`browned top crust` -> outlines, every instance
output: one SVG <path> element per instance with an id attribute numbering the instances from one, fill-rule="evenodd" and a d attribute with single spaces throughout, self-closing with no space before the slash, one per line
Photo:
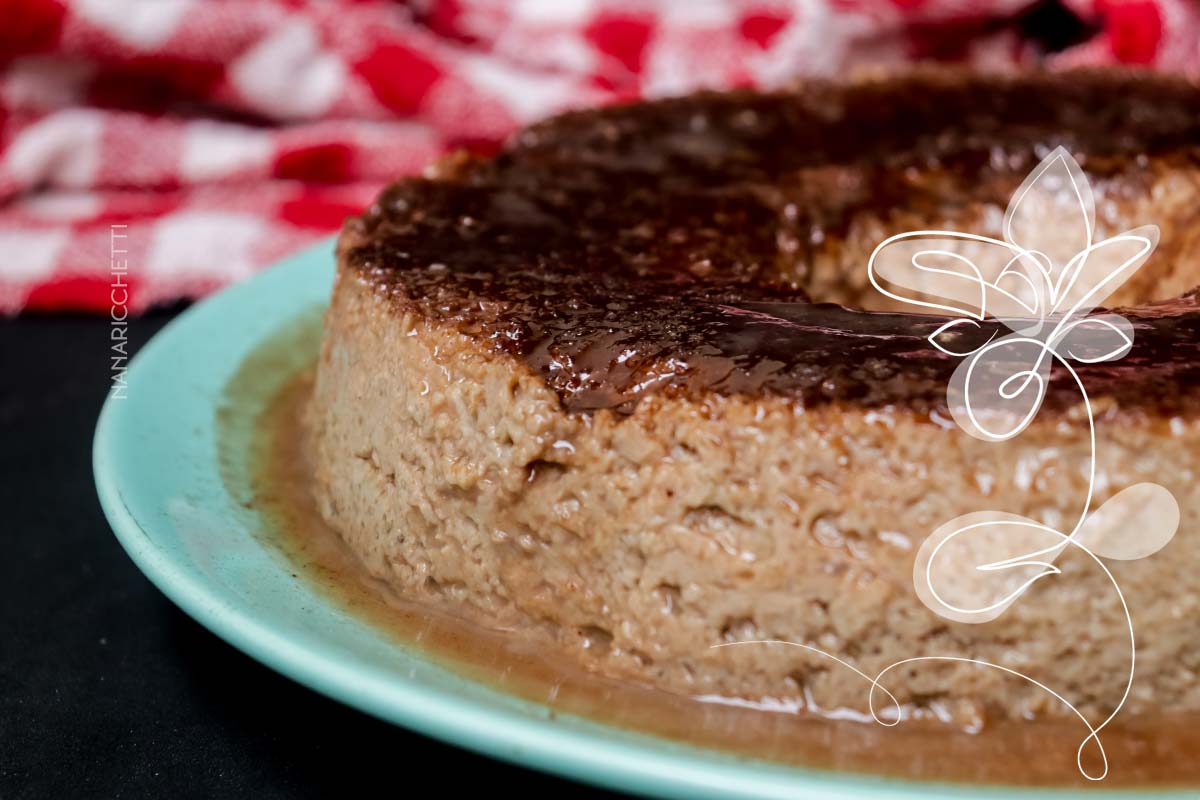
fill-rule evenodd
<path id="1" fill-rule="evenodd" d="M 937 71 L 848 84 L 810 82 L 793 91 L 712 93 L 564 115 L 522 131 L 492 160 L 460 158 L 446 162 L 435 177 L 405 179 L 391 186 L 363 216 L 350 221 L 342 244 L 345 264 L 401 306 L 455 326 L 493 349 L 520 357 L 555 390 L 568 410 L 629 409 L 644 392 L 786 395 L 808 405 L 837 401 L 875 407 L 897 404 L 931 411 L 944 403 L 946 383 L 958 362 L 925 341 L 945 317 L 854 310 L 809 300 L 803 289 L 807 257 L 842 234 L 851 215 L 1000 201 L 1052 146 L 1066 145 L 1094 178 L 1165 164 L 1170 168 L 1200 164 L 1200 89 L 1185 80 L 1111 71 L 1001 76 Z M 1193 409 L 1200 377 L 1200 303 L 1194 290 L 1178 300 L 1123 311 L 1137 331 L 1133 351 L 1120 361 L 1078 369 L 1092 396 L 1109 395 L 1123 406 L 1172 415 Z M 1062 410 L 1081 401 L 1077 389 L 1063 370 L 1056 370 L 1045 405 Z M 866 263 L 846 263 L 845 269 L 865 271 Z"/>

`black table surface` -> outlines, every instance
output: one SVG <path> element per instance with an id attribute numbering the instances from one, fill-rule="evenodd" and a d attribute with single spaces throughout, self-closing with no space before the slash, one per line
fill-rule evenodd
<path id="1" fill-rule="evenodd" d="M 91 445 L 95 421 L 109 385 L 108 321 L 102 317 L 34 316 L 0 321 L 0 495 L 6 515 L 0 555 L 0 798 L 317 797 L 419 792 L 423 775 L 451 797 L 467 786 L 571 797 L 609 796 L 598 791 L 455 749 L 355 712 L 279 676 L 218 639 L 177 609 L 140 574 L 113 536 L 96 499 L 91 467 Z M 129 324 L 130 341 L 138 347 L 174 315 L 157 311 Z"/>

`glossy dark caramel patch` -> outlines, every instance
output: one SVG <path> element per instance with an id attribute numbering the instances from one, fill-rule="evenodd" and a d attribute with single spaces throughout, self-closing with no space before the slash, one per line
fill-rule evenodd
<path id="1" fill-rule="evenodd" d="M 915 213 L 978 201 L 997 202 L 997 187 L 1013 187 L 1053 146 L 1066 145 L 1097 180 L 1155 165 L 1200 163 L 1200 90 L 1185 81 L 1129 73 L 1099 72 L 1004 77 L 930 71 L 880 82 L 845 85 L 814 83 L 792 92 L 703 94 L 563 116 L 524 130 L 495 159 L 448 162 L 436 178 L 404 180 L 390 187 L 362 217 L 350 222 L 346 263 L 397 303 L 449 324 L 525 361 L 557 392 L 567 410 L 630 409 L 645 392 L 783 395 L 811 405 L 834 401 L 876 407 L 896 404 L 929 411 L 943 404 L 946 384 L 959 361 L 932 348 L 926 339 L 946 318 L 855 310 L 811 301 L 804 290 L 808 258 L 841 234 L 851 213 L 900 209 Z M 1137 330 L 1133 352 L 1120 361 L 1079 368 L 1092 397 L 1110 396 L 1122 406 L 1173 414 L 1188 410 L 1200 381 L 1200 312 L 1194 292 L 1176 301 L 1124 311 Z M 1060 369 L 1054 372 L 1045 405 L 1062 410 L 1081 401 L 1073 381 Z M 865 271 L 866 263 L 846 263 L 844 269 Z"/>

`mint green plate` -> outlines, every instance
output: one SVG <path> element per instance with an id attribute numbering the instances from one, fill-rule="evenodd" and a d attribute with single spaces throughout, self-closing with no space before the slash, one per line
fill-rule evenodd
<path id="1" fill-rule="evenodd" d="M 365 712 L 450 743 L 511 762 L 628 792 L 676 798 L 854 798 L 893 800 L 938 797 L 998 800 L 1020 798 L 1147 798 L 1164 792 L 1021 789 L 913 782 L 764 763 L 628 731 L 560 713 L 469 680 L 403 646 L 343 611 L 317 590 L 294 577 L 282 557 L 254 537 L 251 515 L 227 490 L 217 452 L 217 418 L 226 386 L 243 359 L 261 343 L 326 303 L 333 272 L 332 244 L 327 242 L 191 308 L 160 333 L 131 361 L 126 399 L 109 399 L 100 416 L 94 443 L 94 469 L 101 504 L 120 541 L 143 572 L 173 601 L 210 630 L 261 662 L 311 688 Z M 294 353 L 298 365 L 312 358 L 312 351 Z M 1194 790 L 1172 795 L 1195 797 Z"/>

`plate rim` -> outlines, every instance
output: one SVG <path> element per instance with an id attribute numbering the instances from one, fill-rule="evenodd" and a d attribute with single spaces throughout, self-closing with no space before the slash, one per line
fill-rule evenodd
<path id="1" fill-rule="evenodd" d="M 1194 788 L 1052 788 L 927 781 L 762 761 L 607 724 L 555 709 L 558 717 L 574 717 L 622 734 L 620 738 L 595 736 L 584 729 L 559 727 L 545 717 L 506 707 L 481 705 L 441 688 L 407 682 L 370 665 L 350 664 L 321 649 L 316 634 L 278 632 L 181 565 L 178 556 L 156 544 L 154 535 L 126 505 L 116 464 L 123 445 L 117 434 L 126 406 L 109 394 L 99 414 L 92 445 L 93 474 L 101 507 L 117 539 L 142 573 L 174 604 L 218 637 L 274 671 L 310 689 L 367 714 L 437 740 L 509 763 L 616 790 L 663 797 L 806 798 L 821 800 L 852 796 L 877 800 L 903 800 L 934 796 L 980 800 L 1013 800 L 1032 797 L 1079 798 L 1100 796 L 1106 800 L 1145 800 L 1149 797 L 1194 796 Z M 187 308 L 152 337 L 129 361 L 126 382 L 149 373 L 180 339 L 200 331 L 223 311 L 252 301 L 257 294 L 279 282 L 284 271 L 328 273 L 333 258 L 333 236 Z M 549 707 L 522 699 L 520 705 Z M 450 668 L 434 661 L 437 668 L 455 674 Z"/>

